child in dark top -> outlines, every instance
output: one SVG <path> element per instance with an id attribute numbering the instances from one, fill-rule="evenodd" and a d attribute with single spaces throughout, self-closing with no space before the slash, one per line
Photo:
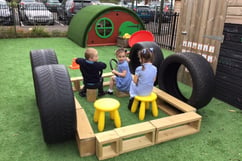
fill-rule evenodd
<path id="1" fill-rule="evenodd" d="M 156 66 L 152 65 L 153 53 L 153 48 L 147 48 L 143 49 L 138 52 L 139 60 L 141 64 L 141 66 L 139 66 L 136 68 L 134 76 L 130 86 L 130 92 L 129 90 L 130 98 L 128 107 L 130 110 L 135 96 L 147 96 L 151 94 L 155 80 L 156 80 L 157 70 Z"/>
<path id="2" fill-rule="evenodd" d="M 98 53 L 96 49 L 92 48 L 87 48 L 85 52 L 85 59 L 81 58 L 77 58 L 76 61 L 76 63 L 80 65 L 80 70 L 82 74 L 83 78 L 83 82 L 84 86 L 80 92 L 79 93 L 80 96 L 85 97 L 86 95 L 86 89 L 94 89 L 98 88 L 98 96 L 102 96 L 106 94 L 105 93 L 103 90 L 103 85 L 102 70 L 106 68 L 106 64 L 102 62 L 98 61 Z"/>

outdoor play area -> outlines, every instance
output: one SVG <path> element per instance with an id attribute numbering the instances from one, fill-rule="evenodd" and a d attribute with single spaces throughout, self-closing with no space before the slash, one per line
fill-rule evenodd
<path id="1" fill-rule="evenodd" d="M 80 157 L 77 144 L 75 139 L 57 144 L 46 144 L 43 139 L 38 109 L 36 103 L 29 54 L 30 50 L 37 49 L 55 49 L 58 58 L 59 64 L 65 64 L 71 77 L 75 77 L 80 76 L 80 72 L 76 70 L 72 70 L 67 67 L 71 64 L 72 58 L 82 56 L 85 50 L 66 38 L 37 38 L 35 39 L 4 39 L 0 40 L 0 46 L 2 47 L 1 58 L 2 62 L 1 75 L 1 122 L 1 160 L 86 160 L 98 160 L 95 155 L 84 157 Z M 159 160 L 161 159 L 168 160 L 241 160 L 241 155 L 240 149 L 241 145 L 240 141 L 241 133 L 241 111 L 236 108 L 216 99 L 212 99 L 212 101 L 205 107 L 196 112 L 202 116 L 201 128 L 199 133 L 180 138 L 120 155 L 110 160 Z M 114 51 L 118 46 L 108 46 L 95 48 L 99 51 L 100 60 L 107 62 L 114 57 Z M 134 123 L 141 123 L 138 119 L 137 115 L 129 113 L 127 114 L 120 112 L 123 126 Z M 76 92 L 75 95 L 76 97 L 86 111 L 93 111 L 92 103 L 88 102 L 83 98 L 80 98 Z M 120 99 L 122 109 L 127 110 L 128 98 L 124 98 Z M 95 123 L 92 123 L 93 114 L 87 112 L 89 118 L 95 132 L 97 132 L 97 127 Z M 163 50 L 165 57 L 173 53 L 172 52 Z M 114 126 L 110 120 L 110 126 L 106 125 L 108 131 Z M 184 91 L 190 91 L 188 87 L 184 87 Z M 110 72 L 109 66 L 104 72 Z M 25 44 L 30 44 L 29 48 Z M 153 119 L 152 115 L 151 117 L 146 119 Z M 164 113 L 160 115 L 166 116 Z"/>
<path id="2" fill-rule="evenodd" d="M 221 47 L 222 62 L 218 57 L 220 46 L 226 44 L 232 30 L 235 26 L 226 24 L 225 28 L 228 32 L 225 36 L 225 43 L 221 43 L 219 38 L 214 38 L 209 35 L 191 34 L 200 31 L 196 28 L 189 28 L 188 22 L 188 16 L 181 15 L 182 18 L 187 20 L 182 27 L 178 28 L 178 43 L 176 51 L 162 49 L 155 43 L 152 35 L 144 29 L 142 21 L 131 11 L 118 7 L 103 6 L 99 7 L 92 6 L 85 8 L 74 17 L 70 24 L 66 38 L 34 38 L 0 39 L 1 54 L 0 85 L 1 95 L 0 102 L 0 138 L 1 144 L 0 153 L 2 161 L 18 160 L 63 161 L 123 160 L 128 161 L 140 160 L 193 161 L 203 160 L 220 161 L 242 161 L 241 145 L 242 128 L 241 105 L 237 104 L 240 97 L 236 97 L 236 101 L 229 104 L 217 98 L 226 96 L 226 87 L 223 88 L 217 84 L 218 79 L 228 78 L 221 73 L 227 64 L 222 64 L 229 62 L 232 69 L 238 62 L 234 61 L 235 65 L 224 58 L 229 49 L 225 46 Z M 138 53 L 141 49 L 152 48 L 153 59 L 151 63 L 157 67 L 157 79 L 154 84 L 152 97 L 135 98 L 131 111 L 127 108 L 129 101 L 129 95 L 115 90 L 113 95 L 96 96 L 95 90 L 87 90 L 87 97 L 80 97 L 79 92 L 83 85 L 83 79 L 79 69 L 74 69 L 74 59 L 78 57 L 84 58 L 84 52 L 87 47 L 93 47 L 98 51 L 99 61 L 105 62 L 107 66 L 103 71 L 102 75 L 104 79 L 104 91 L 108 89 L 112 70 L 114 66 L 110 65 L 110 60 L 115 58 L 115 51 L 121 46 L 117 42 L 117 36 L 119 40 L 121 35 L 129 35 L 129 46 L 125 47 L 130 52 L 128 56 L 130 60 L 129 65 L 132 75 L 139 64 Z M 84 21 L 78 21 L 85 13 L 90 13 L 89 18 Z M 191 9 L 191 3 L 185 0 L 183 9 Z M 218 26 L 223 23 L 223 17 L 218 21 L 212 21 L 213 24 Z M 135 112 L 135 102 L 138 98 L 140 102 L 139 107 Z M 103 113 L 109 105 L 114 110 Z M 129 25 L 135 25 L 136 29 L 128 30 Z M 149 98 L 150 106 L 143 100 Z M 217 30 L 215 34 L 222 34 L 222 30 Z M 214 74 L 217 69 L 219 75 L 215 78 Z M 215 33 L 207 28 L 205 33 L 209 32 Z M 201 24 L 211 23 L 204 20 Z M 220 7 L 225 7 L 225 3 L 221 3 Z M 196 19 L 191 19 L 190 23 L 194 23 Z M 236 41 L 237 37 L 230 36 Z M 215 0 L 210 3 L 216 5 Z M 202 36 L 205 40 L 200 42 Z"/>

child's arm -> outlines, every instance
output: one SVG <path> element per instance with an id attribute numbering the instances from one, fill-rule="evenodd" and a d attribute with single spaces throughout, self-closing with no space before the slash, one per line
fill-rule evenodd
<path id="1" fill-rule="evenodd" d="M 130 62 L 130 60 L 127 56 L 126 58 L 126 61 L 129 62 Z"/>
<path id="2" fill-rule="evenodd" d="M 133 81 L 137 86 L 138 82 L 138 75 L 134 75 L 133 80 Z"/>
<path id="3" fill-rule="evenodd" d="M 80 58 L 75 58 L 75 62 L 80 65 L 82 64 L 82 62 L 86 59 Z"/>
<path id="4" fill-rule="evenodd" d="M 112 70 L 112 73 L 116 75 L 121 77 L 125 77 L 127 73 L 126 69 L 125 71 L 124 69 L 121 73 L 115 70 Z"/>
<path id="5" fill-rule="evenodd" d="M 154 83 L 156 80 L 156 76 L 154 79 Z"/>
<path id="6" fill-rule="evenodd" d="M 99 70 L 102 70 L 106 68 L 106 64 L 103 62 L 95 62 L 99 65 L 97 66 Z"/>

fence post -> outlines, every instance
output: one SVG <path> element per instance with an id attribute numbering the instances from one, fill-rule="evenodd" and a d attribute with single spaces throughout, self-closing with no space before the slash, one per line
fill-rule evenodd
<path id="1" fill-rule="evenodd" d="M 158 32 L 159 36 L 161 32 L 161 28 L 162 18 L 163 12 L 164 0 L 161 0 L 160 5 L 160 14 L 159 21 Z"/>
<path id="2" fill-rule="evenodd" d="M 170 50 L 171 50 L 176 47 L 173 47 L 173 43 L 175 35 L 175 30 L 176 32 L 175 28 L 176 30 L 176 24 L 177 26 L 176 22 L 177 16 L 177 11 L 176 13 L 175 11 L 173 20 L 172 33 L 171 42 L 170 46 Z"/>
<path id="3" fill-rule="evenodd" d="M 14 33 L 16 39 L 17 36 L 16 23 L 16 19 L 15 12 L 16 2 L 15 1 L 11 1 L 10 3 L 12 14 L 13 21 L 14 25 L 13 23 L 14 27 Z"/>

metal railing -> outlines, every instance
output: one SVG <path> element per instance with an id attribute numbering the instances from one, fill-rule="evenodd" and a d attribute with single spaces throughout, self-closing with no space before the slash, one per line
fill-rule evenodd
<path id="1" fill-rule="evenodd" d="M 0 26 L 10 26 L 17 25 L 15 26 L 35 25 L 53 25 L 57 23 L 58 19 L 57 14 L 56 12 L 52 12 L 45 8 L 44 4 L 39 2 L 37 5 L 30 4 L 22 5 L 18 4 L 16 7 L 12 7 L 9 2 L 7 5 L 2 5 L 0 2 Z"/>
<path id="2" fill-rule="evenodd" d="M 145 24 L 146 30 L 148 30 L 153 33 L 154 37 L 155 35 L 155 40 L 160 47 L 165 48 L 170 50 L 174 50 L 176 46 L 176 33 L 178 24 L 179 14 L 177 13 L 167 13 L 164 15 L 161 16 L 163 17 L 157 17 L 157 19 L 147 24 Z"/>
<path id="3" fill-rule="evenodd" d="M 38 5 L 34 4 L 34 5 L 32 4 L 18 5 L 18 10 L 17 15 L 19 22 L 20 25 L 53 25 L 55 24 L 56 16 L 54 16 L 54 13 L 49 11 L 45 6 L 43 3 L 39 3 Z"/>
<path id="4" fill-rule="evenodd" d="M 61 22 L 58 17 L 57 12 L 52 12 L 48 10 L 39 10 L 42 8 L 36 8 L 32 11 L 31 11 L 26 7 L 25 7 L 18 5 L 18 6 L 14 8 L 9 5 L 8 4 L 9 9 L 5 10 L 1 9 L 1 13 L 3 13 L 3 15 L 9 15 L 8 17 L 4 16 L 6 17 L 0 15 L 0 27 L 3 26 L 14 26 L 14 25 L 19 27 L 40 25 L 44 27 L 49 27 L 59 29 L 58 26 L 62 25 L 63 26 L 67 25 L 67 22 L 63 20 Z M 178 24 L 179 14 L 177 13 L 165 13 L 160 16 L 156 16 L 151 18 L 151 20 L 146 23 L 145 24 L 146 30 L 152 32 L 155 37 L 155 40 L 157 43 L 161 48 L 165 48 L 169 50 L 174 50 L 176 46 L 176 33 Z M 2 12 L 7 12 L 5 13 Z M 29 13 L 32 12 L 31 14 Z"/>
<path id="5" fill-rule="evenodd" d="M 3 1 L 1 2 L 0 0 L 0 25 L 13 25 L 14 23 L 14 19 L 13 8 L 9 6 L 9 3 L 5 3 L 5 1 Z"/>

